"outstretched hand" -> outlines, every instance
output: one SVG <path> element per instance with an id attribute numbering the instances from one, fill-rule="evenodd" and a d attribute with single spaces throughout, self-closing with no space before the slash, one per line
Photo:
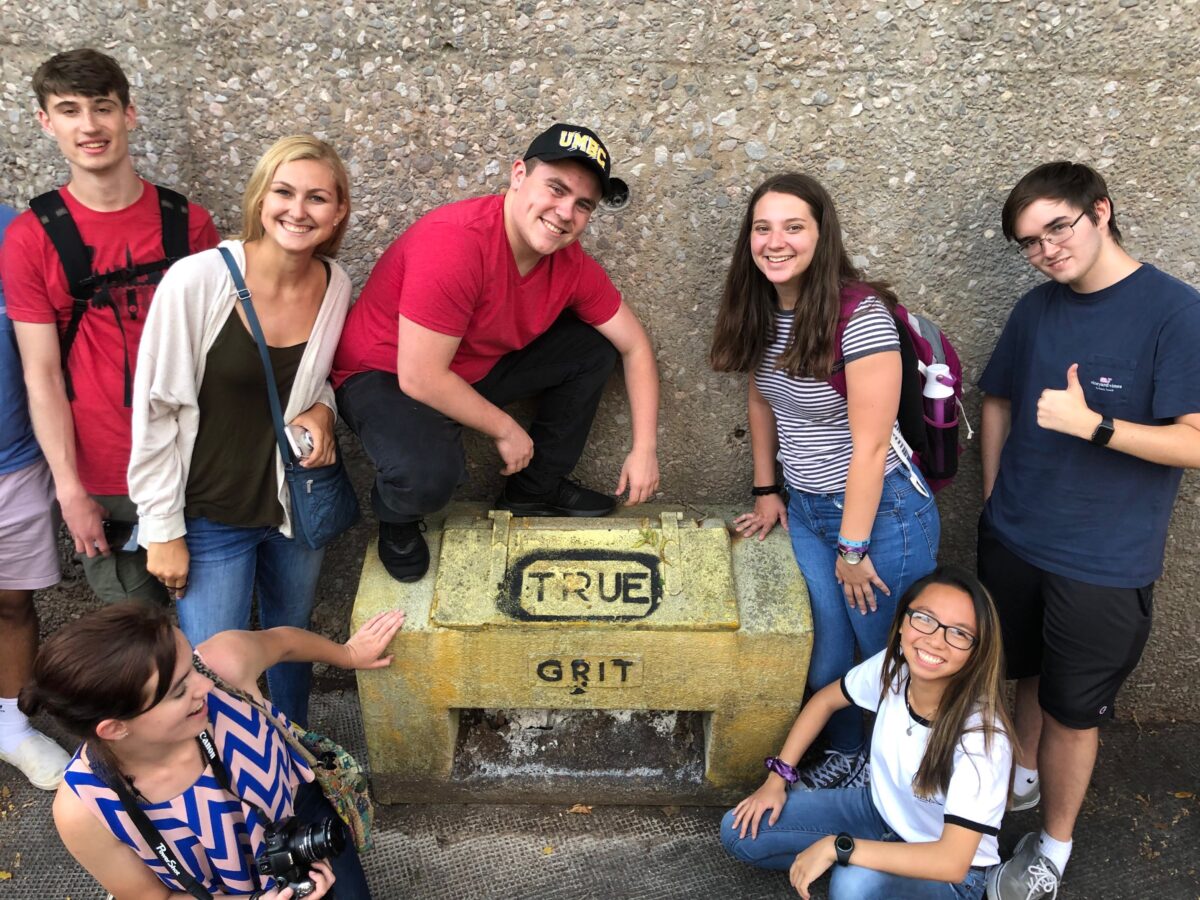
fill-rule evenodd
<path id="1" fill-rule="evenodd" d="M 754 511 L 737 516 L 734 520 L 735 529 L 739 536 L 749 538 L 757 535 L 758 540 L 764 540 L 776 523 L 780 524 L 784 531 L 788 531 L 787 507 L 780 494 L 768 494 L 756 498 Z"/>
<path id="2" fill-rule="evenodd" d="M 627 456 L 623 464 L 615 492 L 618 497 L 628 489 L 629 493 L 628 498 L 625 502 L 625 506 L 633 506 L 652 499 L 659 486 L 659 469 L 655 451 L 642 451 L 634 448 Z"/>
<path id="3" fill-rule="evenodd" d="M 399 609 L 376 614 L 365 623 L 348 639 L 344 645 L 348 653 L 348 661 L 345 667 L 349 669 L 376 669 L 386 667 L 392 663 L 393 656 L 380 657 L 405 622 L 405 613 Z"/>
<path id="4" fill-rule="evenodd" d="M 1078 364 L 1074 363 L 1067 369 L 1065 389 L 1060 390 L 1048 388 L 1042 391 L 1037 404 L 1037 424 L 1045 429 L 1085 439 L 1089 439 L 1102 419 L 1101 414 L 1090 409 L 1078 377 Z"/>

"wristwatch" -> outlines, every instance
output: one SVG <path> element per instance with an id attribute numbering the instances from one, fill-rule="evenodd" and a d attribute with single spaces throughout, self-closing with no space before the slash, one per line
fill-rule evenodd
<path id="1" fill-rule="evenodd" d="M 840 558 L 849 565 L 854 566 L 860 564 L 863 559 L 867 556 L 867 548 L 858 549 L 844 548 L 839 548 L 838 553 Z"/>
<path id="2" fill-rule="evenodd" d="M 1113 419 L 1109 416 L 1103 416 L 1101 422 L 1099 423 L 1091 436 L 1090 441 L 1093 445 L 1106 446 L 1114 433 L 1114 424 Z"/>
<path id="3" fill-rule="evenodd" d="M 850 858 L 855 848 L 855 842 L 853 837 L 847 832 L 842 832 L 837 835 L 834 843 L 837 859 L 837 865 L 845 866 L 850 863 Z"/>

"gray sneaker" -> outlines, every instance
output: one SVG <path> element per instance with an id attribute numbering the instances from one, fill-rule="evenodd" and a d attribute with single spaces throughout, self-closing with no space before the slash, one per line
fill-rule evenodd
<path id="1" fill-rule="evenodd" d="M 1009 811 L 1015 812 L 1035 808 L 1040 802 L 1040 779 L 1032 784 L 1015 782 L 1010 797 Z"/>
<path id="2" fill-rule="evenodd" d="M 1061 875 L 1053 862 L 1038 852 L 1038 833 L 1030 832 L 1023 836 L 1018 843 L 1011 859 L 990 869 L 987 874 L 986 891 L 987 900 L 1052 900 L 1056 897 Z"/>
<path id="3" fill-rule="evenodd" d="M 861 752 L 849 755 L 833 750 L 826 750 L 825 759 L 802 770 L 797 785 L 812 790 L 828 789 L 842 787 L 859 787 L 864 785 L 851 783 L 860 776 L 867 763 L 865 754 Z"/>
<path id="4" fill-rule="evenodd" d="M 861 765 L 856 772 L 839 786 L 843 788 L 864 788 L 870 786 L 871 770 L 869 757 L 865 752 L 857 755 L 861 761 Z"/>

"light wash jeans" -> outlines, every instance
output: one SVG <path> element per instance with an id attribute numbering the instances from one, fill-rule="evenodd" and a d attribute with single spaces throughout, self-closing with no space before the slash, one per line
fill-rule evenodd
<path id="1" fill-rule="evenodd" d="M 186 543 L 190 557 L 187 591 L 176 607 L 181 628 L 193 647 L 220 631 L 249 628 L 253 593 L 257 592 L 260 627 L 291 626 L 308 629 L 324 550 L 312 550 L 299 541 L 284 537 L 276 527 L 243 527 L 226 525 L 201 517 L 186 518 Z M 272 702 L 292 721 L 306 727 L 312 665 L 305 663 L 280 663 L 267 670 L 267 682 Z"/>
<path id="2" fill-rule="evenodd" d="M 935 569 L 940 536 L 940 521 L 936 504 L 927 486 L 928 497 L 922 496 L 910 481 L 907 468 L 902 465 L 884 478 L 881 497 L 870 537 L 869 557 L 880 579 L 889 587 L 890 596 L 875 590 L 877 610 L 863 615 L 849 605 L 835 575 L 838 539 L 844 505 L 844 493 L 812 494 L 789 488 L 788 527 L 794 553 L 808 589 L 814 629 L 813 646 L 808 673 L 808 686 L 814 691 L 840 679 L 854 666 L 856 646 L 863 660 L 884 648 L 898 600 L 912 583 Z M 861 711 L 853 707 L 834 713 L 824 731 L 832 749 L 848 754 L 860 751 L 864 742 Z"/>
<path id="3" fill-rule="evenodd" d="M 720 836 L 725 849 L 734 857 L 757 867 L 788 871 L 799 853 L 826 836 L 846 832 L 859 840 L 900 841 L 872 804 L 869 788 L 813 790 L 792 789 L 775 825 L 767 825 L 768 814 L 761 819 L 757 838 L 751 838 L 749 830 L 743 839 L 732 826 L 733 810 L 729 810 L 722 819 Z M 846 866 L 834 865 L 830 871 L 829 900 L 980 900 L 984 893 L 986 868 L 972 866 L 963 882 L 955 884 L 889 874 L 851 864 Z"/>

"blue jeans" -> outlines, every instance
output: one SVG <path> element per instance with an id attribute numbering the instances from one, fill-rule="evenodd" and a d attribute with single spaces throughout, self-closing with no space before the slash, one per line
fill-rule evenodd
<path id="1" fill-rule="evenodd" d="M 815 494 L 789 489 L 788 526 L 795 557 L 807 585 L 814 627 L 814 639 L 807 680 L 810 688 L 815 691 L 842 678 L 855 664 L 855 648 L 865 660 L 884 648 L 898 600 L 912 583 L 935 569 L 940 536 L 940 518 L 931 490 L 928 497 L 921 495 L 910 481 L 907 468 L 902 465 L 885 477 L 870 540 L 869 558 L 881 580 L 889 587 L 890 597 L 875 589 L 877 610 L 863 615 L 849 605 L 835 575 L 838 539 L 844 507 L 844 493 Z M 864 741 L 861 711 L 853 707 L 834 713 L 824 731 L 832 749 L 849 754 L 860 750 Z"/>
<path id="2" fill-rule="evenodd" d="M 249 628 L 253 593 L 257 591 L 260 625 L 264 629 L 285 625 L 308 629 L 324 550 L 312 550 L 298 541 L 284 537 L 277 528 L 227 526 L 202 517 L 186 518 L 186 543 L 190 556 L 188 587 L 182 600 L 177 601 L 177 612 L 181 629 L 193 647 L 220 631 Z M 307 663 L 279 663 L 266 671 L 271 701 L 292 721 L 306 727 L 312 667 Z"/>
<path id="3" fill-rule="evenodd" d="M 740 838 L 732 825 L 733 809 L 726 813 L 721 824 L 721 840 L 726 850 L 737 859 L 758 867 L 787 871 L 799 853 L 826 836 L 846 832 L 860 840 L 900 841 L 872 804 L 869 788 L 811 790 L 795 789 L 791 791 L 775 825 L 767 825 L 768 814 L 761 819 L 757 838 Z M 957 884 L 899 876 L 853 865 L 835 866 L 831 870 L 828 900 L 979 900 L 984 893 L 986 868 L 972 866 L 965 880 Z"/>

